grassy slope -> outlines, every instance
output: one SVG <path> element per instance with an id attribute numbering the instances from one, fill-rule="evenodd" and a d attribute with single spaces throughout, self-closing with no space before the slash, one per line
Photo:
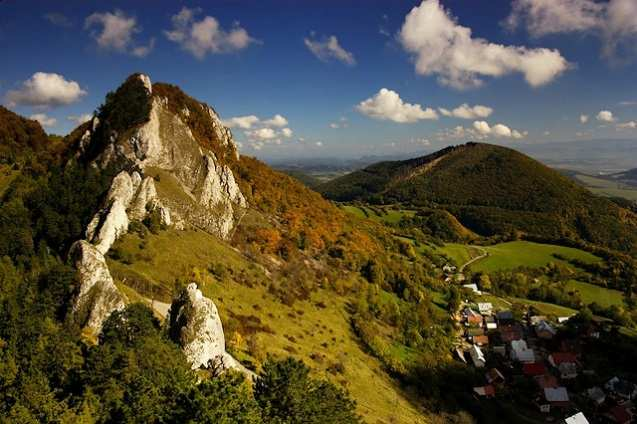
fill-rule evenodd
<path id="1" fill-rule="evenodd" d="M 617 290 L 610 289 L 587 283 L 576 281 L 569 281 L 566 286 L 571 290 L 578 291 L 583 302 L 587 304 L 595 302 L 604 307 L 608 307 L 613 305 L 622 306 L 624 305 L 623 297 L 623 293 Z"/>
<path id="2" fill-rule="evenodd" d="M 578 249 L 548 244 L 543 244 L 524 241 L 515 241 L 489 246 L 483 247 L 488 252 L 489 256 L 476 262 L 470 266 L 472 270 L 478 272 L 490 272 L 509 269 L 513 269 L 521 266 L 532 267 L 539 267 L 547 265 L 550 262 L 564 262 L 555 258 L 554 254 L 562 255 L 568 258 L 577 259 L 591 263 L 601 260 L 590 253 Z"/>
<path id="3" fill-rule="evenodd" d="M 259 344 L 268 353 L 295 356 L 302 359 L 320 374 L 346 386 L 358 403 L 360 411 L 368 422 L 417 422 L 424 417 L 405 398 L 396 385 L 383 371 L 379 362 L 365 352 L 352 332 L 346 309 L 347 297 L 335 296 L 333 292 L 322 290 L 315 292 L 310 301 L 297 302 L 291 307 L 284 305 L 267 291 L 268 279 L 263 271 L 229 246 L 203 232 L 170 230 L 146 237 L 144 250 L 139 248 L 142 241 L 136 234 L 128 234 L 116 245 L 116 249 L 133 259 L 131 266 L 109 258 L 109 266 L 119 284 L 126 278 L 125 285 L 135 280 L 133 287 L 147 297 L 151 296 L 168 302 L 174 279 L 190 275 L 193 267 L 204 270 L 212 264 L 221 263 L 234 270 L 232 276 L 223 283 L 206 272 L 202 290 L 215 301 L 226 326 L 226 340 L 234 338 L 229 319 L 231 315 L 252 315 L 258 317 L 263 325 L 275 330 L 271 333 L 264 331 L 258 333 Z M 255 284 L 251 287 L 233 282 L 242 269 Z M 333 375 L 325 370 L 338 361 L 345 365 L 344 373 Z M 309 358 L 312 353 L 322 355 L 320 362 Z M 246 357 L 240 346 L 236 351 L 239 357 Z M 318 307 L 319 302 L 326 306 Z"/>

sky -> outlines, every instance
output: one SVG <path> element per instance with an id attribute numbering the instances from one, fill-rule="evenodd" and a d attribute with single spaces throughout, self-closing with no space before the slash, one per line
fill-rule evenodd
<path id="1" fill-rule="evenodd" d="M 184 2 L 172 1 L 64 1 L 0 0 L 0 103 L 14 111 L 40 121 L 48 133 L 65 134 L 90 117 L 108 93 L 134 72 L 146 73 L 153 80 L 177 84 L 188 94 L 213 106 L 232 131 L 243 153 L 263 158 L 304 157 L 353 157 L 427 151 L 472 140 L 510 145 L 596 139 L 637 139 L 637 0 L 225 0 Z"/>

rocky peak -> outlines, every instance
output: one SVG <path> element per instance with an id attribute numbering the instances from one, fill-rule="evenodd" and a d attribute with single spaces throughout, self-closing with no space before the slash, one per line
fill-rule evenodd
<path id="1" fill-rule="evenodd" d="M 129 223 L 136 220 L 141 221 L 151 213 L 158 213 L 163 224 L 179 228 L 196 227 L 222 238 L 228 238 L 248 206 L 231 169 L 238 159 L 238 153 L 230 131 L 222 124 L 218 115 L 212 108 L 189 97 L 176 87 L 165 84 L 152 84 L 148 76 L 134 73 L 116 91 L 108 94 L 97 115 L 76 134 L 77 159 L 99 169 L 113 168 L 117 171 L 101 209 L 95 215 L 86 229 L 86 239 L 79 242 L 85 252 L 95 250 L 96 255 L 78 255 L 77 268 L 86 270 L 80 273 L 80 292 L 108 286 L 105 295 L 111 296 L 111 284 L 95 285 L 96 280 L 109 281 L 107 264 L 96 266 L 99 258 L 106 254 L 116 240 L 128 231 Z M 100 318 L 86 321 L 86 325 L 99 332 L 102 322 L 119 304 L 106 302 L 96 313 Z M 86 296 L 81 295 L 76 298 L 74 310 L 96 307 Z"/>

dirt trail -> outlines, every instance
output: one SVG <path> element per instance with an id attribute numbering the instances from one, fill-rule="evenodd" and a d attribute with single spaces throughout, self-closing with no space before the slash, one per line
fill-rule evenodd
<path id="1" fill-rule="evenodd" d="M 467 262 L 462 265 L 459 269 L 459 272 L 462 273 L 466 267 L 479 260 L 484 258 L 488 256 L 488 252 L 483 248 L 479 246 L 466 246 L 469 247 L 475 248 L 482 252 L 480 255 L 473 258 Z"/>

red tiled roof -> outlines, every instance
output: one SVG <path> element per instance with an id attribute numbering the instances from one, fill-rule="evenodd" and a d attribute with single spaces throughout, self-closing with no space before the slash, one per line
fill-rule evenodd
<path id="1" fill-rule="evenodd" d="M 545 365 L 541 363 L 525 363 L 523 366 L 523 373 L 528 376 L 537 376 L 545 374 L 547 370 L 546 369 Z"/>
<path id="2" fill-rule="evenodd" d="M 616 422 L 622 424 L 626 423 L 630 423 L 632 418 L 631 417 L 630 413 L 627 411 L 625 407 L 619 406 L 614 406 L 610 411 L 610 413 Z"/>
<path id="3" fill-rule="evenodd" d="M 556 365 L 554 366 L 558 366 L 562 363 L 573 363 L 577 362 L 577 358 L 575 354 L 567 352 L 558 352 L 551 354 L 552 361 Z"/>
<path id="4" fill-rule="evenodd" d="M 554 388 L 558 387 L 558 382 L 556 377 L 552 375 L 548 374 L 543 374 L 545 375 L 536 376 L 535 379 L 537 383 L 542 389 L 547 388 Z"/>

